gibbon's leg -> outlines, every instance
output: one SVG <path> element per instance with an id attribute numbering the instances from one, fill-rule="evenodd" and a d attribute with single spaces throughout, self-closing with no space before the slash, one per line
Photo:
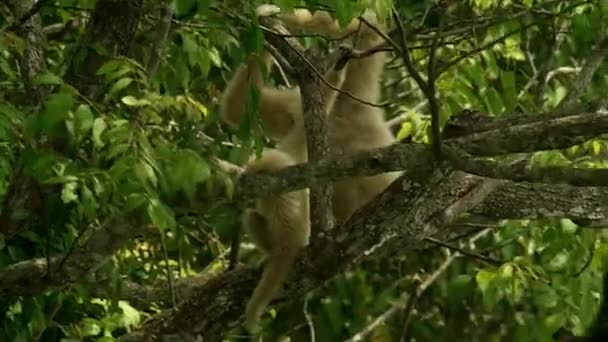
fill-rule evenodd
<path id="1" fill-rule="evenodd" d="M 247 213 L 243 221 L 253 240 L 266 253 L 267 258 L 263 273 L 247 305 L 245 313 L 245 328 L 252 333 L 256 331 L 259 319 L 270 302 L 280 291 L 298 254 L 309 243 L 310 227 L 308 190 L 305 189 L 260 199 L 256 201 L 255 214 Z M 295 160 L 285 152 L 275 149 L 266 149 L 260 160 L 252 160 L 249 165 L 249 170 L 276 170 L 295 164 Z"/>
<path id="2" fill-rule="evenodd" d="M 272 250 L 273 242 L 270 238 L 271 234 L 269 233 L 268 222 L 261 214 L 254 210 L 249 209 L 244 212 L 242 222 L 243 227 L 247 230 L 256 246 L 265 253 L 268 254 Z"/>

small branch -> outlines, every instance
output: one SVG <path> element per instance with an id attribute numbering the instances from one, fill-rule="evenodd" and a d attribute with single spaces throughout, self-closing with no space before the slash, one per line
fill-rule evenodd
<path id="1" fill-rule="evenodd" d="M 156 34 L 147 65 L 147 72 L 148 78 L 152 79 L 156 73 L 161 59 L 161 55 L 166 43 L 167 38 L 171 28 L 171 23 L 173 12 L 171 4 L 171 1 L 165 1 L 160 6 L 160 19 L 157 24 Z"/>
<path id="2" fill-rule="evenodd" d="M 530 166 L 528 160 L 512 164 L 503 164 L 496 161 L 474 158 L 462 151 L 450 148 L 446 153 L 446 157 L 452 164 L 456 168 L 462 171 L 484 177 L 520 182 L 524 181 L 529 182 L 536 182 L 554 184 L 567 184 L 575 186 L 608 186 L 608 169 L 584 169 L 564 167 L 552 167 Z"/>
<path id="3" fill-rule="evenodd" d="M 428 100 L 431 114 L 432 137 L 433 151 L 436 159 L 441 159 L 441 135 L 439 119 L 440 117 L 439 106 L 435 92 L 435 84 L 436 78 L 439 74 L 437 71 L 435 55 L 439 38 L 444 24 L 440 24 L 440 29 L 432 43 L 429 55 L 427 80 L 425 81 L 415 67 L 410 56 L 407 39 L 406 30 L 396 8 L 392 7 L 392 12 L 394 20 L 397 24 L 398 33 L 401 43 L 398 50 L 409 74 L 415 81 Z"/>
<path id="4" fill-rule="evenodd" d="M 598 69 L 602 64 L 608 52 L 608 38 L 603 37 L 597 44 L 591 56 L 583 66 L 579 75 L 573 87 L 554 111 L 559 114 L 564 114 L 572 110 L 579 98 L 583 95 L 584 91 L 588 89 L 593 77 Z"/>
<path id="5" fill-rule="evenodd" d="M 138 225 L 133 227 L 126 223 L 119 224 L 112 222 L 97 230 L 83 246 L 76 247 L 68 256 L 58 255 L 49 258 L 50 266 L 45 258 L 40 258 L 23 261 L 4 268 L 0 270 L 0 289 L 10 289 L 15 295 L 22 295 L 37 294 L 55 288 L 59 288 L 72 283 L 93 272 L 99 267 L 118 249 L 133 238 L 144 232 L 145 228 Z M 50 275 L 46 271 L 50 269 Z"/>
<path id="6" fill-rule="evenodd" d="M 32 5 L 33 0 L 23 0 L 19 1 L 8 1 L 6 2 L 14 17 L 20 18 L 13 25 L 13 29 L 17 31 L 24 39 L 26 46 L 23 54 L 19 61 L 22 76 L 27 92 L 33 100 L 31 104 L 36 105 L 42 102 L 48 91 L 48 87 L 43 87 L 35 84 L 34 80 L 37 76 L 46 72 L 47 68 L 44 49 L 44 36 L 40 17 L 37 13 L 46 0 L 40 0 Z"/>
<path id="7" fill-rule="evenodd" d="M 434 244 L 448 249 L 452 251 L 455 251 L 465 256 L 472 257 L 472 258 L 480 260 L 485 263 L 489 264 L 493 266 L 501 265 L 503 262 L 499 260 L 471 251 L 456 246 L 428 236 L 425 240 Z"/>

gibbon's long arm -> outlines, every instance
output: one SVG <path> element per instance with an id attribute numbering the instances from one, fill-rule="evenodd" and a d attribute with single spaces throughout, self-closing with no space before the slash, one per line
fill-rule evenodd
<path id="1" fill-rule="evenodd" d="M 272 57 L 269 52 L 264 51 L 259 58 L 255 56 L 251 56 L 246 65 L 239 68 L 228 84 L 224 93 L 220 109 L 223 120 L 230 125 L 234 127 L 238 126 L 246 112 L 246 106 L 248 93 L 248 89 L 250 84 L 258 89 L 260 93 L 260 103 L 259 114 L 265 129 L 268 135 L 273 138 L 280 138 L 286 134 L 293 125 L 295 112 L 298 112 L 299 102 L 299 95 L 296 89 L 279 89 L 267 87 L 264 84 L 261 65 L 267 70 L 271 67 Z"/>
<path id="2" fill-rule="evenodd" d="M 296 121 L 300 120 L 302 116 L 301 98 L 298 87 L 286 89 L 273 88 L 264 84 L 261 65 L 267 70 L 272 67 L 272 56 L 268 51 L 264 51 L 259 59 L 252 55 L 245 66 L 240 67 L 228 84 L 224 93 L 220 110 L 224 121 L 234 127 L 238 126 L 246 112 L 246 102 L 249 84 L 254 86 L 260 91 L 260 102 L 259 115 L 265 130 L 269 137 L 276 139 L 283 138 L 292 128 Z M 323 77 L 335 87 L 339 88 L 346 72 L 344 68 L 331 68 Z M 322 82 L 321 89 L 327 110 L 331 109 L 338 93 Z"/>

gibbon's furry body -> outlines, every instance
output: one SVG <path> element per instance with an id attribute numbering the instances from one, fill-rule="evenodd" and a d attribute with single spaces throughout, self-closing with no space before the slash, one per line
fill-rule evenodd
<path id="1" fill-rule="evenodd" d="M 309 198 L 309 189 L 296 191 L 258 199 L 253 210 L 246 211 L 243 218 L 243 225 L 251 235 L 254 242 L 267 255 L 264 271 L 247 305 L 245 313 L 245 327 L 251 332 L 256 331 L 257 323 L 264 310 L 280 290 L 298 253 L 308 244 L 310 235 Z M 306 136 L 299 93 L 299 89 L 275 89 L 264 86 L 260 68 L 255 59 L 250 59 L 248 66 L 239 70 L 228 87 L 224 97 L 223 108 L 224 120 L 236 126 L 245 108 L 243 99 L 250 79 L 260 91 L 260 115 L 265 128 L 271 137 L 280 140 L 275 148 L 265 148 L 260 159 L 252 158 L 247 165 L 249 171 L 275 170 L 299 163 L 307 162 Z M 340 69 L 332 68 L 325 76 L 328 81 L 339 88 L 344 79 L 345 70 L 342 66 Z M 322 86 L 322 93 L 327 111 L 332 107 L 338 93 L 327 86 Z M 269 52 L 264 52 L 261 57 L 265 67 L 269 67 L 272 60 Z"/>
<path id="2" fill-rule="evenodd" d="M 251 234 L 254 241 L 269 257 L 263 274 L 247 306 L 245 327 L 250 331 L 254 331 L 260 316 L 270 302 L 280 290 L 299 251 L 308 244 L 310 229 L 308 189 L 257 200 L 255 210 L 246 212 L 242 223 Z M 271 88 L 264 85 L 259 64 L 252 57 L 247 65 L 239 69 L 227 86 L 221 108 L 223 120 L 233 126 L 237 126 L 245 113 L 245 100 L 249 80 L 260 90 L 260 106 L 259 113 L 264 129 L 270 137 L 279 140 L 275 149 L 265 149 L 260 160 L 251 159 L 247 167 L 254 170 L 272 170 L 307 161 L 306 139 L 299 88 L 283 89 Z M 331 154 L 347 154 L 392 144 L 395 139 L 385 122 L 383 110 L 362 103 L 344 94 L 338 93 L 322 84 L 328 118 L 328 141 Z M 380 82 L 387 53 L 381 52 L 368 57 L 350 60 L 345 69 L 329 71 L 324 77 L 330 83 L 362 100 L 376 103 L 380 98 Z M 333 214 L 338 224 L 342 224 L 357 210 L 386 189 L 400 173 L 387 173 L 369 177 L 348 178 L 334 183 Z M 364 50 L 378 44 L 382 39 L 371 29 L 356 18 L 342 30 L 327 12 L 319 11 L 312 14 L 307 10 L 300 9 L 290 13 L 280 13 L 279 18 L 290 28 L 303 28 L 333 37 L 337 37 L 358 31 L 352 39 L 358 49 Z M 264 51 L 261 64 L 267 69 L 271 66 L 271 55 Z M 365 18 L 375 25 L 375 16 L 368 14 Z"/>

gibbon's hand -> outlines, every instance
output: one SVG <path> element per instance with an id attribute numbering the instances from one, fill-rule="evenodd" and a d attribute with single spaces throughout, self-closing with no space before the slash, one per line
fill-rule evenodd
<path id="1" fill-rule="evenodd" d="M 263 5 L 259 5 L 256 9 L 256 16 L 259 17 L 266 17 L 275 15 L 281 12 L 280 8 L 278 6 L 271 4 L 261 4 Z"/>

